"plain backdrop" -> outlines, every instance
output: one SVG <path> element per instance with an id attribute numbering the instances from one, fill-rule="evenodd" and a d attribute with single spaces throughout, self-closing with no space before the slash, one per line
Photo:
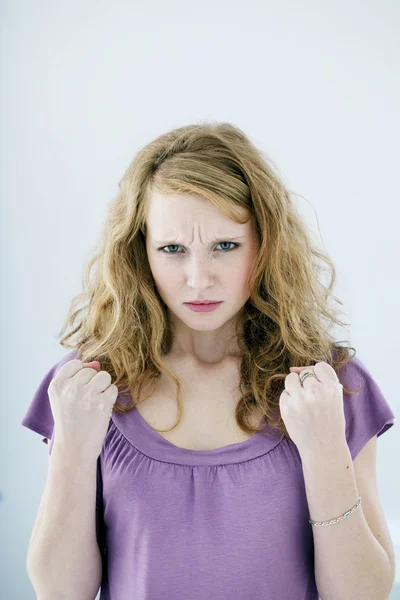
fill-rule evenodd
<path id="1" fill-rule="evenodd" d="M 0 2 L 1 20 L 0 173 L 1 225 L 1 509 L 0 586 L 2 598 L 30 600 L 36 598 L 25 569 L 27 547 L 47 476 L 48 451 L 40 436 L 19 424 L 43 375 L 67 352 L 56 340 L 72 296 L 81 290 L 82 264 L 97 241 L 107 204 L 117 192 L 118 181 L 140 147 L 167 130 L 198 121 L 227 121 L 239 126 L 278 168 L 300 211 L 335 263 L 338 279 L 334 292 L 343 303 L 343 319 L 349 326 L 338 331 L 337 339 L 349 341 L 376 380 L 397 417 L 400 411 L 399 378 L 399 194 L 398 190 L 400 119 L 399 45 L 400 5 L 396 0 L 274 1 L 133 2 L 22 0 Z M 377 475 L 381 501 L 397 551 L 397 578 L 400 582 L 400 543 L 399 434 L 397 422 L 378 442 Z"/>

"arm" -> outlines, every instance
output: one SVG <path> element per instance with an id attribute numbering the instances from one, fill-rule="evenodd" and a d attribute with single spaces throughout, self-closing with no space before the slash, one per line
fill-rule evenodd
<path id="1" fill-rule="evenodd" d="M 353 514 L 337 523 L 326 526 L 312 526 L 315 552 L 315 574 L 318 591 L 323 600 L 386 600 L 392 587 L 394 578 L 389 556 L 373 534 L 368 524 L 361 504 Z M 301 457 L 310 517 L 313 521 L 323 521 L 337 517 L 349 510 L 357 501 L 359 493 L 350 451 L 346 442 L 327 456 L 322 452 L 315 456 Z"/>
<path id="2" fill-rule="evenodd" d="M 49 469 L 46 484 L 29 546 L 26 565 L 29 577 L 39 598 L 46 600 L 50 598 L 58 600 L 73 598 L 77 600 L 94 600 L 100 587 L 102 575 L 102 561 L 96 538 L 96 478 L 97 466 L 96 461 L 89 465 L 81 465 L 78 457 L 74 457 L 55 444 L 49 459 Z"/>

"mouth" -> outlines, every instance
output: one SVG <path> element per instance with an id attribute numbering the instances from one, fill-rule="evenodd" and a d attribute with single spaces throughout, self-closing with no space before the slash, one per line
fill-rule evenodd
<path id="1" fill-rule="evenodd" d="M 220 303 L 222 301 L 194 301 L 192 302 L 185 302 L 185 304 L 201 305 L 216 304 Z"/>

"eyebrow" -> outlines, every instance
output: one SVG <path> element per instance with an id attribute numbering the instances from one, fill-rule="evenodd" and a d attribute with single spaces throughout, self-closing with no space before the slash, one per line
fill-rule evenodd
<path id="1" fill-rule="evenodd" d="M 213 239 L 211 243 L 230 240 L 238 240 L 245 239 L 246 236 L 228 236 L 222 237 L 223 236 L 216 238 Z M 171 239 L 167 240 L 155 240 L 153 241 L 157 244 L 167 244 L 171 243 Z M 179 242 L 173 242 L 174 244 Z"/>

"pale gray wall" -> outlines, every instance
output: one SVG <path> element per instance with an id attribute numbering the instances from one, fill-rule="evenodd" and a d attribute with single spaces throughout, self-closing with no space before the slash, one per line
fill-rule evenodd
<path id="1" fill-rule="evenodd" d="M 25 571 L 26 550 L 47 473 L 47 448 L 37 435 L 19 425 L 41 377 L 65 352 L 56 341 L 71 297 L 80 290 L 82 264 L 99 233 L 107 203 L 116 192 L 118 180 L 140 146 L 170 128 L 201 120 L 231 121 L 241 127 L 277 164 L 289 188 L 308 199 L 298 198 L 298 205 L 318 236 L 317 214 L 323 242 L 338 268 L 337 296 L 343 301 L 344 320 L 352 325 L 338 336 L 351 341 L 383 391 L 397 416 L 399 412 L 398 372 L 399 246 L 398 152 L 400 95 L 399 72 L 399 4 L 393 0 L 358 2 L 354 0 L 318 1 L 180 2 L 37 1 L 15 0 L 1 3 L 1 266 L 2 462 L 1 491 L 1 589 L 7 589 L 6 598 L 34 599 L 34 593 Z M 382 503 L 399 553 L 400 549 L 400 497 L 398 476 L 399 436 L 396 425 L 378 441 L 378 481 Z"/>

